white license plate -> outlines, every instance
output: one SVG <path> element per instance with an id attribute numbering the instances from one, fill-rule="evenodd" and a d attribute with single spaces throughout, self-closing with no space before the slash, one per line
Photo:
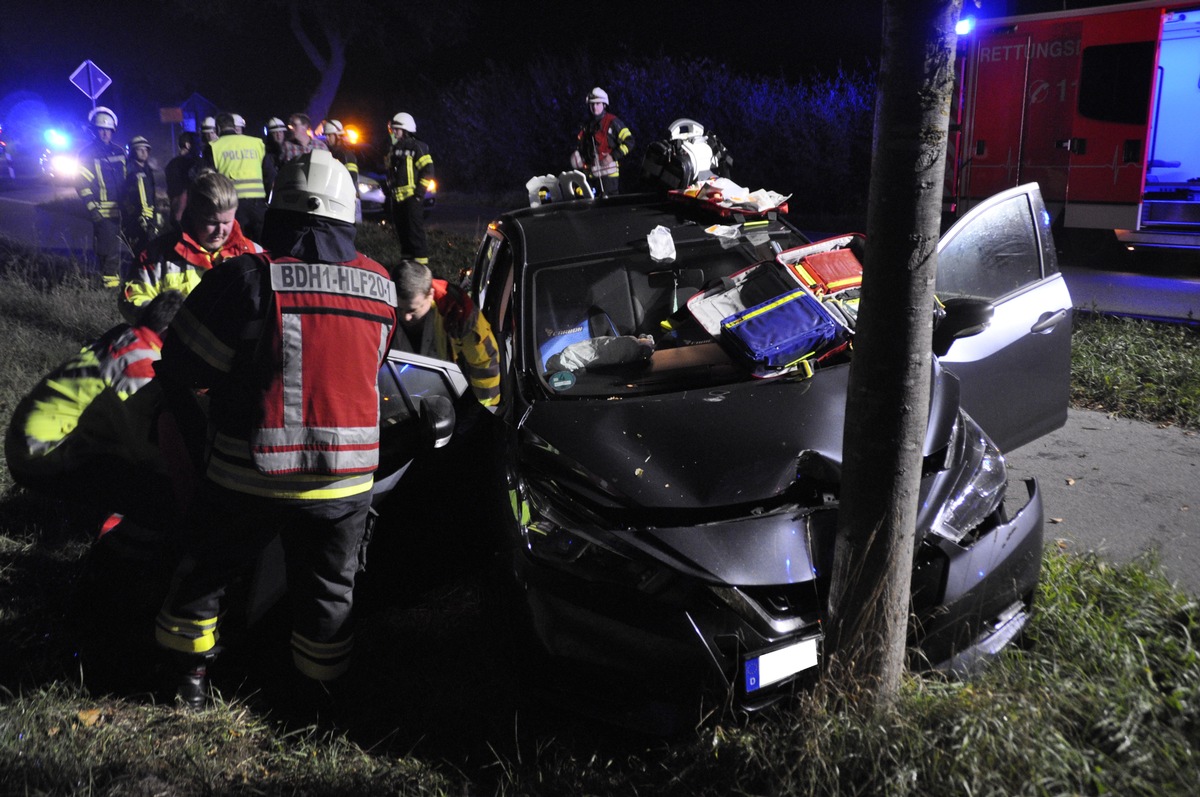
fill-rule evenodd
<path id="1" fill-rule="evenodd" d="M 745 663 L 745 691 L 749 693 L 771 685 L 817 665 L 819 637 L 811 637 L 747 659 Z"/>

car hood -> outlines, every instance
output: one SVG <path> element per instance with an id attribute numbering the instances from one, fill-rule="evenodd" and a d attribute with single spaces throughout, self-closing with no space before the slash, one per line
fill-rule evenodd
<path id="1" fill-rule="evenodd" d="M 832 480 L 840 476 L 849 364 L 824 369 L 805 380 L 757 380 L 697 390 L 617 400 L 546 400 L 534 402 L 521 426 L 522 460 L 542 473 L 558 478 L 565 488 L 572 481 L 627 509 L 709 509 L 774 499 L 796 480 L 803 459 L 807 470 L 815 461 Z M 958 409 L 957 381 L 934 360 L 929 427 L 925 443 L 925 454 L 944 446 Z"/>

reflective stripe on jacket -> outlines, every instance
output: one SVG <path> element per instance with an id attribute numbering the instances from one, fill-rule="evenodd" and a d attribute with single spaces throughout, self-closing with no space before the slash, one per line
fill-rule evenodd
<path id="1" fill-rule="evenodd" d="M 95 217 L 118 219 L 120 214 L 118 202 L 126 179 L 126 154 L 124 149 L 114 144 L 104 144 L 97 140 L 79 152 L 79 170 L 77 185 L 77 193 L 84 202 L 89 214 Z"/>
<path id="2" fill-rule="evenodd" d="M 595 176 L 619 176 L 619 167 L 616 162 L 628 155 L 634 145 L 632 133 L 617 116 L 606 111 L 599 119 L 592 118 L 581 128 L 577 136 L 577 147 L 585 164 Z M 614 162 L 608 167 L 599 167 L 607 155 L 611 156 Z"/>
<path id="3" fill-rule="evenodd" d="M 287 499 L 330 500 L 368 492 L 378 460 L 379 423 L 378 370 L 388 349 L 396 319 L 396 289 L 383 266 L 358 253 L 353 260 L 341 263 L 314 263 L 252 254 L 223 263 L 201 281 L 175 318 L 158 373 L 173 383 L 195 389 L 208 388 L 210 417 L 217 433 L 205 475 L 212 481 L 236 492 Z"/>
<path id="4" fill-rule="evenodd" d="M 156 184 L 153 171 L 147 166 L 127 165 L 128 171 L 124 188 L 121 198 L 121 214 L 126 225 L 136 225 L 138 219 L 144 219 L 148 225 L 153 226 L 157 222 L 156 205 Z"/>
<path id="5" fill-rule="evenodd" d="M 252 452 L 256 468 L 266 474 L 349 474 L 374 472 L 378 464 L 379 424 L 378 369 L 386 357 L 396 319 L 397 290 L 384 267 L 362 256 L 358 261 L 341 264 L 307 263 L 292 259 L 274 260 L 270 265 L 275 314 L 270 351 L 278 367 L 264 395 L 262 420 L 252 434 Z"/>
<path id="6" fill-rule="evenodd" d="M 341 145 L 329 148 L 332 155 L 347 168 L 357 187 L 357 183 L 359 178 L 359 169 L 356 156 L 352 151 Z"/>
<path id="7" fill-rule="evenodd" d="M 261 139 L 240 134 L 224 134 L 209 144 L 206 157 L 210 158 L 215 169 L 230 178 L 234 183 L 239 199 L 262 199 L 266 197 L 263 175 L 263 160 L 266 155 L 265 143 Z"/>
<path id="8" fill-rule="evenodd" d="M 23 428 L 27 454 L 32 458 L 44 456 L 57 448 L 76 429 L 84 412 L 103 392 L 110 391 L 122 402 L 154 379 L 153 362 L 159 359 L 162 343 L 158 335 L 151 330 L 122 324 L 110 330 L 57 368 L 40 382 L 30 394 L 25 417 L 14 417 L 12 423 Z"/>
<path id="9" fill-rule="evenodd" d="M 463 371 L 477 400 L 484 406 L 492 407 L 500 403 L 500 375 L 498 346 L 488 321 L 478 312 L 470 298 L 457 286 L 440 279 L 433 279 L 434 307 L 424 320 L 420 349 L 417 353 L 456 363 Z M 399 335 L 400 349 L 412 350 L 405 335 Z"/>
<path id="10" fill-rule="evenodd" d="M 229 237 L 218 252 L 209 252 L 187 233 L 179 230 L 156 238 L 139 256 L 134 272 L 125 282 L 119 294 L 119 307 L 126 320 L 133 323 L 141 309 L 159 294 L 167 290 L 179 290 L 186 296 L 209 270 L 219 262 L 248 253 L 261 253 L 264 249 L 244 235 L 238 223 L 234 221 Z"/>
<path id="11" fill-rule="evenodd" d="M 407 134 L 392 147 L 386 158 L 387 181 L 391 197 L 396 201 L 402 201 L 415 197 L 422 198 L 435 189 L 435 176 L 433 160 L 428 146 L 425 142 L 411 134 Z"/>

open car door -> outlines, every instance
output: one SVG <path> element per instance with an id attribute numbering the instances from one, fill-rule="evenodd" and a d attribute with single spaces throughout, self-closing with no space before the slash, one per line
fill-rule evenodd
<path id="1" fill-rule="evenodd" d="M 935 293 L 943 303 L 958 299 L 986 300 L 994 311 L 990 322 L 980 333 L 954 339 L 941 362 L 961 380 L 961 405 L 1006 453 L 1064 425 L 1069 397 L 1072 302 L 1059 268 L 1048 215 L 1036 182 L 1006 190 L 975 207 L 941 237 Z"/>
<path id="2" fill-rule="evenodd" d="M 380 397 L 380 462 L 373 489 L 373 505 L 378 506 L 395 486 L 414 458 L 421 453 L 443 444 L 454 425 L 455 419 L 452 407 L 467 392 L 468 384 L 456 363 L 393 349 L 380 369 L 377 380 Z"/>

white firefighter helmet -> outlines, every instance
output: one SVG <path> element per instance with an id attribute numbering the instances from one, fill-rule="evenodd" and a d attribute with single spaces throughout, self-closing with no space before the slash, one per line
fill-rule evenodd
<path id="1" fill-rule="evenodd" d="M 203 119 L 201 127 L 201 132 L 216 132 L 216 118 L 209 116 Z"/>
<path id="2" fill-rule="evenodd" d="M 268 121 L 265 130 L 268 133 L 279 131 L 287 131 L 287 126 L 283 120 L 278 117 L 271 117 Z"/>
<path id="3" fill-rule="evenodd" d="M 139 135 L 133 137 L 129 142 L 127 148 L 127 153 L 132 155 L 134 149 L 140 146 L 145 146 L 147 150 L 151 149 L 151 145 L 148 139 L 143 136 Z"/>
<path id="4" fill-rule="evenodd" d="M 589 105 L 594 102 L 602 102 L 607 107 L 609 104 L 609 98 L 606 91 L 599 87 L 595 87 L 589 94 L 586 101 Z"/>
<path id="5" fill-rule="evenodd" d="M 240 114 L 232 113 L 233 123 L 235 127 L 239 132 L 244 129 L 246 123 L 244 118 Z"/>
<path id="6" fill-rule="evenodd" d="M 414 119 L 408 112 L 399 112 L 394 116 L 389 124 L 389 127 L 401 129 L 409 133 L 416 134 L 416 124 Z"/>
<path id="7" fill-rule="evenodd" d="M 355 219 L 356 188 L 348 170 L 326 150 L 313 150 L 288 162 L 281 167 L 274 184 L 269 204 L 270 208 L 297 212 L 353 224 Z"/>
<path id="8" fill-rule="evenodd" d="M 110 108 L 103 106 L 98 106 L 88 113 L 88 122 L 94 127 L 100 129 L 105 129 L 116 130 L 118 123 L 117 115 Z"/>
<path id="9" fill-rule="evenodd" d="M 324 123 L 322 131 L 324 135 L 328 135 L 332 134 L 339 135 L 343 135 L 344 130 L 341 121 L 332 118 Z"/>

